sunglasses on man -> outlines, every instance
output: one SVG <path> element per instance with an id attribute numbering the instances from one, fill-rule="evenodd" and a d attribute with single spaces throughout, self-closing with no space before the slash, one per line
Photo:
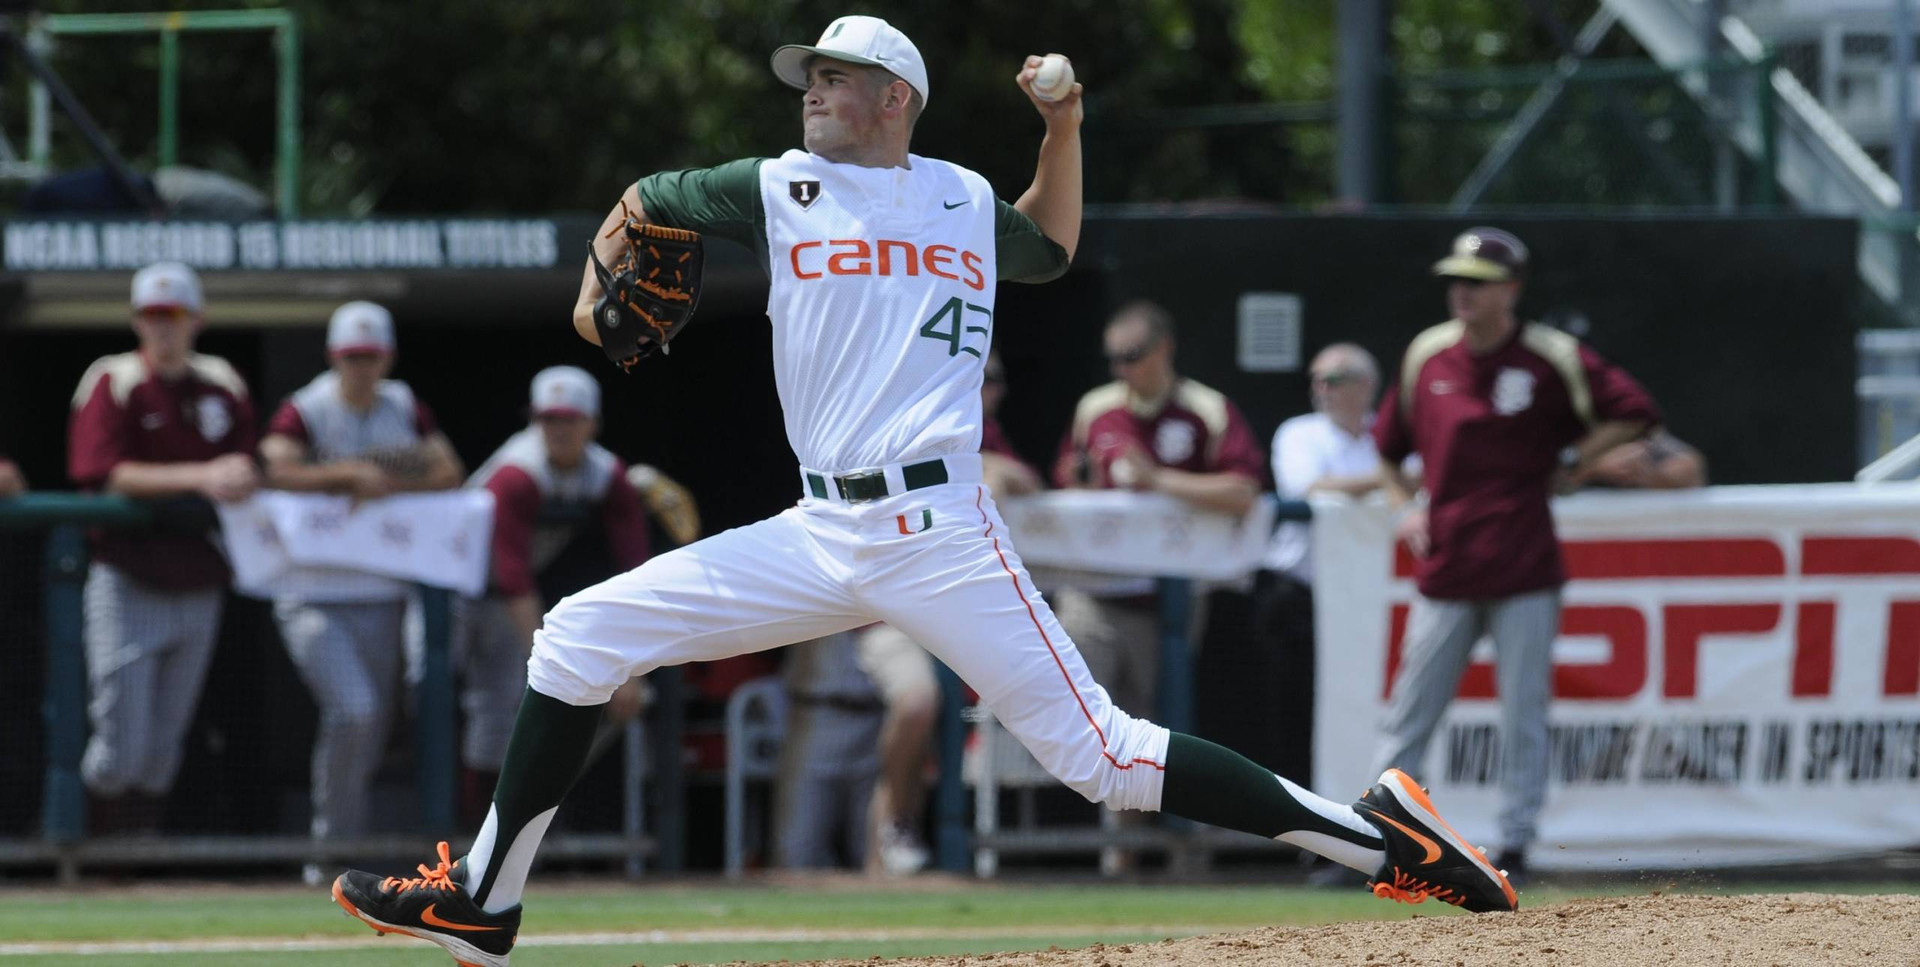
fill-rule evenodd
<path id="1" fill-rule="evenodd" d="M 1336 370 L 1330 372 L 1311 375 L 1313 382 L 1332 388 L 1360 380 L 1362 375 L 1356 372 Z"/>
<path id="2" fill-rule="evenodd" d="M 1139 362 L 1157 346 L 1157 340 L 1149 340 L 1130 348 L 1107 354 L 1106 358 L 1110 363 L 1124 365 L 1131 365 Z"/>

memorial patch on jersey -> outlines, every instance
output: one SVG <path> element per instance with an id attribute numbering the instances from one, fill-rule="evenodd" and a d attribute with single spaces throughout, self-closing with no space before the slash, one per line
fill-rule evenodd
<path id="1" fill-rule="evenodd" d="M 803 210 L 809 208 L 819 198 L 821 191 L 820 182 L 816 180 L 796 180 L 789 183 L 789 190 L 790 196 Z"/>

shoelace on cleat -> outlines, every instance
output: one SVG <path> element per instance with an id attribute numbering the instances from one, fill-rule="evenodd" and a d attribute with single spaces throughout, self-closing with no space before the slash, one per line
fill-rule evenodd
<path id="1" fill-rule="evenodd" d="M 436 847 L 441 864 L 431 869 L 424 864 L 416 866 L 422 876 L 409 878 L 387 877 L 381 883 L 383 889 L 402 892 L 425 888 L 440 891 L 450 891 L 456 888 L 450 874 L 459 863 L 451 860 L 449 844 L 443 840 Z"/>
<path id="2" fill-rule="evenodd" d="M 1373 883 L 1371 889 L 1375 896 L 1408 904 L 1418 904 L 1431 897 L 1456 906 L 1463 906 L 1466 898 L 1454 889 L 1438 885 L 1411 875 L 1395 867 L 1393 882 L 1377 881 Z"/>

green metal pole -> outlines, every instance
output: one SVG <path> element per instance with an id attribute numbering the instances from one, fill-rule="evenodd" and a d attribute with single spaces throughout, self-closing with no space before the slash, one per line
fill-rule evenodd
<path id="1" fill-rule="evenodd" d="M 276 206 L 282 219 L 297 217 L 299 213 L 300 157 L 300 60 L 301 48 L 298 21 L 289 15 L 276 32 L 279 74 L 278 83 L 278 181 L 276 195 Z"/>
<path id="2" fill-rule="evenodd" d="M 451 592 L 441 588 L 422 586 L 421 593 L 424 640 L 423 670 L 415 698 L 418 718 L 417 742 L 422 820 L 425 830 L 451 829 L 455 820 L 457 743 L 455 738 L 454 675 L 451 665 Z"/>
<path id="3" fill-rule="evenodd" d="M 178 155 L 179 59 L 179 33 L 172 29 L 162 29 L 160 33 L 160 87 L 158 164 L 163 167 L 176 164 Z"/>
<path id="4" fill-rule="evenodd" d="M 1755 92 L 1755 106 L 1758 114 L 1756 125 L 1760 141 L 1759 154 L 1760 175 L 1757 186 L 1756 199 L 1759 206 L 1767 211 L 1773 209 L 1777 201 L 1778 144 L 1777 129 L 1777 106 L 1773 78 L 1778 65 L 1778 52 L 1769 45 L 1759 62 L 1760 75 Z"/>
<path id="5" fill-rule="evenodd" d="M 42 806 L 42 829 L 48 842 L 72 845 L 84 837 L 86 821 L 85 793 L 80 771 L 87 730 L 86 718 L 87 684 L 82 632 L 82 600 L 87 558 L 83 528 L 71 524 L 52 528 L 45 544 L 44 600 L 46 656 L 45 689 L 42 711 L 45 727 L 46 766 Z"/>

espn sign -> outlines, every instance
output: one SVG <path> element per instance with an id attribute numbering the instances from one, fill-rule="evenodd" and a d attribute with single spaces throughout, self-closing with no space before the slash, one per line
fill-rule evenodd
<path id="1" fill-rule="evenodd" d="M 1718 579 L 1740 579 L 1739 601 L 1598 604 L 1569 602 L 1563 610 L 1561 636 L 1598 638 L 1606 643 L 1611 657 L 1600 663 L 1556 663 L 1552 696 L 1562 700 L 1624 700 L 1655 686 L 1664 699 L 1696 698 L 1701 649 L 1752 647 L 1751 636 L 1772 635 L 1786 625 L 1792 630 L 1790 696 L 1797 699 L 1831 694 L 1841 602 L 1819 582 L 1798 579 L 1893 578 L 1915 583 L 1877 607 L 1884 613 L 1884 641 L 1848 643 L 1883 653 L 1880 687 L 1884 696 L 1920 696 L 1920 576 L 1920 540 L 1900 535 L 1804 535 L 1792 545 L 1797 566 L 1789 566 L 1788 547 L 1770 537 L 1647 538 L 1565 541 L 1563 548 L 1570 580 L 1580 584 L 1583 598 L 1606 597 L 1606 586 L 1623 582 L 1713 582 Z M 1388 697 L 1402 656 L 1410 604 L 1393 603 L 1381 699 Z M 1483 700 L 1496 698 L 1494 667 L 1489 662 L 1472 662 L 1463 676 L 1458 697 Z M 1394 578 L 1411 580 L 1415 563 L 1403 545 L 1394 554 Z M 1777 601 L 1753 600 L 1755 586 L 1773 588 Z M 1652 662 L 1652 646 L 1658 643 L 1658 668 Z M 1723 636 L 1748 636 L 1747 642 Z"/>
<path id="2" fill-rule="evenodd" d="M 1920 601 L 1920 487 L 1827 484 L 1580 495 L 1553 503 L 1568 573 L 1548 718 L 1548 792 L 1534 858 L 1542 869 L 1684 868 L 1831 859 L 1920 843 Z M 1312 525 L 1316 633 L 1314 787 L 1324 795 L 1366 787 L 1415 597 L 1414 561 L 1394 543 L 1391 516 L 1381 504 L 1315 500 Z M 1423 760 L 1424 778 L 1462 836 L 1498 838 L 1505 732 L 1491 663 L 1469 665 Z"/>

